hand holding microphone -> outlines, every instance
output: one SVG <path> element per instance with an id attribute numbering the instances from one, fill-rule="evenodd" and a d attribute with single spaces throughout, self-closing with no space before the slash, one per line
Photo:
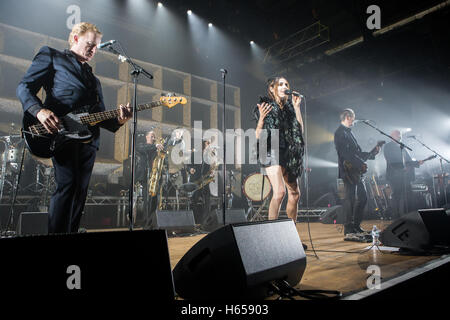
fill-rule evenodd
<path id="1" fill-rule="evenodd" d="M 292 102 L 294 106 L 294 109 L 296 109 L 300 108 L 301 99 L 304 98 L 302 97 L 304 96 L 297 92 L 292 90 L 287 89 L 284 91 L 286 95 L 291 95 L 292 97 Z"/>

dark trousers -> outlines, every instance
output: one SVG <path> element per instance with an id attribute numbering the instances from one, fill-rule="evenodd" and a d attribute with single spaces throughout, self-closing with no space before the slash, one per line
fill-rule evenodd
<path id="1" fill-rule="evenodd" d="M 367 198 L 365 186 L 360 178 L 356 184 L 355 184 L 348 181 L 344 178 L 344 183 L 345 197 L 343 203 L 343 208 L 345 216 L 344 225 L 344 230 L 349 230 L 353 227 L 359 227 L 363 219 L 363 214 L 365 206 L 367 202 Z"/>
<path id="2" fill-rule="evenodd" d="M 210 200 L 210 192 L 209 187 L 208 185 L 199 190 L 195 191 L 193 197 L 193 212 L 196 224 L 203 224 L 208 216 L 216 213 L 211 213 L 210 210 L 210 205 L 211 207 Z"/>
<path id="3" fill-rule="evenodd" d="M 148 191 L 147 189 L 147 194 L 144 198 L 144 210 L 143 217 L 144 215 L 143 222 L 143 227 L 146 229 L 154 228 L 156 223 L 156 216 L 155 216 L 158 206 L 158 196 L 152 196 L 148 195 Z"/>
<path id="4" fill-rule="evenodd" d="M 60 148 L 52 159 L 54 170 L 55 170 L 56 190 L 51 198 L 49 210 L 49 233 L 73 233 L 78 231 L 82 214 L 84 208 L 90 179 L 95 161 L 96 153 L 96 148 L 88 144 L 78 143 L 69 143 Z"/>
<path id="5" fill-rule="evenodd" d="M 393 214 L 391 215 L 394 219 L 398 218 L 407 213 L 415 209 L 414 200 L 414 196 L 412 192 L 411 184 L 409 181 L 405 181 L 405 178 L 401 176 L 395 176 L 389 180 L 392 190 L 392 200 L 391 205 Z"/>

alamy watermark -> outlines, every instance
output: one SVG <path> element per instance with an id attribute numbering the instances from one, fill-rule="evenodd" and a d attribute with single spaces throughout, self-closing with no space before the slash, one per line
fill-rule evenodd
<path id="1" fill-rule="evenodd" d="M 369 276 L 366 281 L 367 288 L 371 290 L 377 289 L 377 290 L 381 289 L 381 270 L 379 266 L 375 265 L 370 265 L 365 272 L 369 274 Z"/>
<path id="2" fill-rule="evenodd" d="M 377 29 L 377 30 L 381 29 L 381 10 L 379 6 L 375 5 L 370 5 L 369 7 L 368 5 L 366 12 L 368 14 L 372 14 L 367 18 L 366 23 L 366 25 L 369 30 L 372 30 Z"/>
<path id="3" fill-rule="evenodd" d="M 171 136 L 178 136 L 180 139 L 173 139 L 170 155 L 171 159 L 174 164 L 199 164 L 203 163 L 212 164 L 223 164 L 224 154 L 225 150 L 227 164 L 247 164 L 246 159 L 246 148 L 248 148 L 248 164 L 277 165 L 279 157 L 279 129 L 273 129 L 269 130 L 261 129 L 259 139 L 256 138 L 256 129 L 252 128 L 246 130 L 240 129 L 227 129 L 224 136 L 223 131 L 213 128 L 203 131 L 202 121 L 194 121 L 193 134 L 187 129 L 182 128 L 178 129 L 179 133 Z M 190 150 L 201 151 L 203 152 L 194 152 L 193 160 L 190 156 Z M 203 150 L 203 141 L 208 141 L 209 145 Z M 192 147 L 192 140 L 194 144 Z"/>

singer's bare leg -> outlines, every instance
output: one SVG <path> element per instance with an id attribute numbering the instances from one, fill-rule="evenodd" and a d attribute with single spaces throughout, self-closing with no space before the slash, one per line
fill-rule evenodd
<path id="1" fill-rule="evenodd" d="M 266 173 L 268 177 L 271 184 L 273 193 L 271 201 L 269 206 L 268 219 L 271 220 L 277 219 L 279 215 L 279 211 L 284 197 L 286 192 L 285 189 L 285 185 L 282 172 L 282 167 L 278 165 L 274 166 L 266 167 Z"/>
<path id="2" fill-rule="evenodd" d="M 288 174 L 286 173 L 286 169 L 282 168 L 283 173 L 283 177 L 288 191 L 288 200 L 286 208 L 287 217 L 292 218 L 295 224 L 297 222 L 298 204 L 300 197 L 300 192 L 298 184 L 296 178 L 294 181 L 290 182 L 288 180 Z"/>

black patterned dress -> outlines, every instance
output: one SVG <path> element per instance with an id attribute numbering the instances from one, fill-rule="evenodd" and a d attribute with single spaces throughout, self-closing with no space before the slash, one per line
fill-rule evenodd
<path id="1" fill-rule="evenodd" d="M 272 109 L 265 118 L 263 128 L 267 130 L 268 134 L 267 141 L 267 153 L 270 158 L 274 156 L 271 152 L 272 147 L 270 142 L 271 140 L 271 136 L 270 129 L 279 129 L 279 157 L 278 161 L 280 166 L 284 167 L 287 171 L 289 175 L 287 180 L 292 181 L 301 176 L 304 170 L 303 163 L 303 159 L 305 147 L 301 124 L 297 120 L 292 102 L 289 100 L 285 103 L 282 109 L 280 107 L 276 102 L 267 97 L 262 97 L 260 103 L 266 102 L 272 106 Z M 257 121 L 259 120 L 259 111 L 257 105 L 253 111 L 253 114 Z M 260 164 L 263 166 L 269 166 L 262 163 Z"/>

